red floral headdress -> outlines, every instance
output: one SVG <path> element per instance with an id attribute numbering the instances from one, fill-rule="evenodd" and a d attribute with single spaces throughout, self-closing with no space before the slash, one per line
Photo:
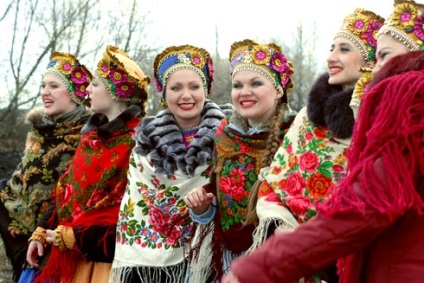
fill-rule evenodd
<path id="1" fill-rule="evenodd" d="M 378 34 L 388 34 L 405 45 L 412 51 L 424 50 L 424 5 L 416 3 L 411 0 L 397 0 L 395 3 L 395 7 L 392 14 L 380 30 Z"/>
<path id="2" fill-rule="evenodd" d="M 359 49 L 364 58 L 368 63 L 369 67 L 373 67 L 375 63 L 375 58 L 377 34 L 384 22 L 384 18 L 372 12 L 359 8 L 352 13 L 345 17 L 343 24 L 339 32 L 335 34 L 335 38 L 339 37 L 343 37 L 348 39 L 354 43 Z"/>
<path id="3" fill-rule="evenodd" d="M 281 47 L 273 43 L 267 44 L 260 44 L 252 40 L 247 39 L 245 40 L 236 42 L 231 45 L 229 60 L 233 69 L 232 76 L 238 71 L 250 69 L 251 70 L 257 71 L 269 79 L 279 92 L 286 95 L 286 99 L 288 93 L 294 86 L 291 78 L 294 72 L 293 64 L 286 57 L 282 52 Z"/>
<path id="4" fill-rule="evenodd" d="M 97 66 L 96 74 L 105 85 L 110 92 L 112 96 L 116 101 L 136 104 L 139 103 L 145 104 L 148 98 L 148 85 L 150 82 L 150 78 L 144 74 L 144 73 L 137 63 L 126 53 L 117 47 L 110 45 L 109 44 L 103 54 L 103 58 L 99 62 Z"/>
<path id="5" fill-rule="evenodd" d="M 80 105 L 88 103 L 88 93 L 87 88 L 90 83 L 92 79 L 92 75 L 85 66 L 81 64 L 72 54 L 60 52 L 53 52 L 45 74 L 49 73 L 54 75 L 58 77 L 65 85 L 70 93 L 71 99 L 76 103 Z"/>

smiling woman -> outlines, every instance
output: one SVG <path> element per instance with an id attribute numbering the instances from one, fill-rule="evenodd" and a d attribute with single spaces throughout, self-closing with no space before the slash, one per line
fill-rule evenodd
<path id="1" fill-rule="evenodd" d="M 232 112 L 231 106 L 221 107 L 207 99 L 213 79 L 213 66 L 211 57 L 205 49 L 190 45 L 169 46 L 155 57 L 154 67 L 156 87 L 162 98 L 162 105 L 165 109 L 154 116 L 145 118 L 137 128 L 135 138 L 137 143 L 130 160 L 128 186 L 122 202 L 118 221 L 115 256 L 110 282 L 165 282 L 170 283 L 186 281 L 188 263 L 186 251 L 194 233 L 194 224 L 188 216 L 188 209 L 183 199 L 192 189 L 209 183 L 215 132 L 219 123 L 224 117 Z"/>

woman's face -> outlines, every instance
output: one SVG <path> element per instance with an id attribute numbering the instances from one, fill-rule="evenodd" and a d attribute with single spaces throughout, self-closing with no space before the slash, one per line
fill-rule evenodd
<path id="1" fill-rule="evenodd" d="M 328 67 L 329 73 L 329 78 L 328 83 L 332 85 L 342 85 L 346 87 L 354 87 L 361 74 L 358 70 L 362 67 L 365 67 L 367 64 L 360 51 L 353 43 L 353 42 L 347 39 L 342 37 L 337 37 L 334 41 L 331 47 L 330 54 L 327 60 Z"/>
<path id="2" fill-rule="evenodd" d="M 94 76 L 92 81 L 87 88 L 89 93 L 90 103 L 90 109 L 94 112 L 103 114 L 107 116 L 107 114 L 110 110 L 114 101 L 109 91 L 101 81 L 98 77 Z"/>
<path id="3" fill-rule="evenodd" d="M 239 71 L 234 75 L 232 83 L 232 89 L 231 93 L 232 101 L 236 111 L 244 118 L 248 120 L 249 125 L 252 126 L 265 122 L 273 115 L 276 104 L 276 100 L 282 96 L 271 82 L 257 71 L 249 70 L 242 71 Z"/>
<path id="4" fill-rule="evenodd" d="M 77 104 L 72 100 L 69 92 L 67 88 L 63 82 L 57 76 L 48 73 L 44 75 L 42 82 L 41 94 L 43 105 L 45 110 L 45 114 L 54 119 L 59 116 L 66 113 L 71 111 L 77 107 Z"/>
<path id="5" fill-rule="evenodd" d="M 409 52 L 410 50 L 403 44 L 389 35 L 385 34 L 380 34 L 377 40 L 377 46 L 376 57 L 377 61 L 376 65 L 373 70 L 374 73 L 379 70 L 386 63 L 392 58 L 399 55 Z"/>
<path id="6" fill-rule="evenodd" d="M 205 96 L 202 79 L 195 71 L 187 69 L 182 69 L 174 72 L 167 78 L 165 99 L 169 109 L 174 116 L 177 123 L 182 129 L 187 129 L 196 126 L 200 123 L 201 113 L 203 109 L 205 101 Z"/>

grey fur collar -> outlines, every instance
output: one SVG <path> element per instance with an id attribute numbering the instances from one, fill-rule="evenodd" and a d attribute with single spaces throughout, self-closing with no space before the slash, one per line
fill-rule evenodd
<path id="1" fill-rule="evenodd" d="M 207 100 L 204 106 L 198 132 L 187 149 L 183 143 L 183 137 L 181 131 L 172 114 L 168 109 L 160 112 L 155 116 L 144 118 L 137 128 L 135 137 L 137 144 L 135 148 L 135 153 L 145 156 L 150 154 L 151 162 L 155 165 L 155 174 L 173 174 L 178 169 L 188 176 L 192 176 L 197 167 L 205 164 L 211 160 L 213 151 L 215 132 L 221 120 L 226 116 L 232 113 L 232 106 L 219 106 L 211 101 Z"/>

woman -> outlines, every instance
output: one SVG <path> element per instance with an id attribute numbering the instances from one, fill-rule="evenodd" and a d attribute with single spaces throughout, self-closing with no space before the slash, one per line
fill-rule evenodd
<path id="1" fill-rule="evenodd" d="M 145 106 L 148 95 L 147 90 L 149 80 L 134 60 L 117 47 L 108 45 L 98 64 L 94 80 L 88 88 L 90 95 L 91 108 L 94 113 L 83 128 L 81 142 L 77 149 L 70 165 L 55 187 L 55 202 L 51 208 L 50 217 L 44 217 L 31 237 L 26 260 L 33 266 L 38 266 L 36 259 L 43 254 L 45 246 L 52 245 L 52 250 L 48 262 L 35 281 L 42 282 L 53 280 L 57 282 L 107 282 L 114 253 L 116 222 L 120 205 L 126 186 L 129 157 L 134 144 L 133 136 L 135 128 L 145 114 Z"/>
<path id="2" fill-rule="evenodd" d="M 188 215 L 188 209 L 183 200 L 187 193 L 196 187 L 209 183 L 213 147 L 216 128 L 221 120 L 233 111 L 229 105 L 225 111 L 208 99 L 213 78 L 213 65 L 209 53 L 204 49 L 189 45 L 168 47 L 154 59 L 154 72 L 157 90 L 162 93 L 162 103 L 167 109 L 152 117 L 145 118 L 136 129 L 136 145 L 131 156 L 128 177 L 128 186 L 120 209 L 117 229 L 116 250 L 110 282 L 185 282 L 187 263 L 185 250 L 193 235 L 194 225 Z"/>
<path id="3" fill-rule="evenodd" d="M 244 226 L 243 222 L 246 218 L 247 206 L 250 192 L 257 179 L 260 168 L 269 166 L 282 138 L 293 120 L 294 114 L 288 107 L 288 93 L 294 87 L 291 78 L 294 72 L 292 64 L 281 51 L 281 47 L 273 43 L 267 44 L 261 44 L 251 40 L 244 40 L 232 44 L 229 57 L 232 68 L 232 88 L 231 95 L 235 111 L 232 116 L 223 120 L 218 128 L 216 136 L 214 172 L 209 186 L 201 187 L 193 191 L 184 199 L 189 207 L 192 218 L 202 224 L 207 224 L 200 236 L 201 242 L 194 250 L 194 257 L 192 273 L 189 278 L 194 282 L 206 282 L 207 277 L 213 277 L 212 271 L 218 279 L 226 271 L 230 261 L 245 252 L 252 243 L 253 225 Z M 209 229 L 213 229 L 213 234 Z"/>
<path id="4" fill-rule="evenodd" d="M 416 45 L 421 47 L 424 39 L 420 23 L 424 22 L 422 7 L 410 1 L 395 4 L 395 12 L 380 30 L 377 43 L 378 65 L 383 65 L 372 81 L 362 103 L 349 157 L 349 175 L 337 186 L 333 196 L 320 208 L 320 213 L 312 220 L 296 229 L 293 233 L 274 236 L 250 256 L 240 260 L 233 265 L 235 275 L 224 278 L 222 282 L 249 282 L 249 276 L 255 275 L 260 282 L 290 282 L 327 265 L 338 258 L 345 257 L 339 266 L 340 282 L 413 282 L 424 276 L 423 261 L 423 247 L 421 239 L 424 229 L 422 213 L 423 209 L 423 193 L 424 183 L 422 158 L 423 154 L 424 120 L 424 51 L 406 52 L 398 43 L 406 44 L 415 41 Z M 393 58 L 389 60 L 384 60 L 385 52 Z M 272 265 L 264 264 L 264 257 Z M 390 35 L 391 39 L 382 35 Z"/>
<path id="5" fill-rule="evenodd" d="M 91 114 L 84 105 L 88 95 L 86 88 L 91 81 L 92 75 L 71 53 L 53 52 L 42 80 L 41 95 L 43 107 L 33 109 L 26 116 L 27 121 L 33 125 L 27 136 L 25 150 L 21 161 L 11 178 L 0 187 L 0 231 L 6 252 L 13 266 L 13 280 L 18 280 L 25 261 L 28 240 L 37 223 L 46 211 L 51 201 L 51 192 L 58 179 L 64 172 L 71 159 L 80 140 L 80 130 Z"/>
<path id="6" fill-rule="evenodd" d="M 327 198 L 331 192 L 331 187 L 345 176 L 347 162 L 346 153 L 350 143 L 354 121 L 353 113 L 349 105 L 354 87 L 361 75 L 360 67 L 372 67 L 375 63 L 375 57 L 376 35 L 384 20 L 374 13 L 363 9 L 356 9 L 346 17 L 341 28 L 335 35 L 328 59 L 328 72 L 320 77 L 313 86 L 308 97 L 308 104 L 298 114 L 294 122 L 284 138 L 282 145 L 278 150 L 270 167 L 263 171 L 263 182 L 259 189 L 256 210 L 260 222 L 254 234 L 255 241 L 250 250 L 257 248 L 266 238 L 270 233 L 269 228 L 273 229 L 278 226 L 277 231 L 291 230 L 299 224 L 307 221 L 316 214 L 316 204 Z M 337 282 L 335 271 L 328 270 L 318 276 L 328 282 Z"/>
<path id="7" fill-rule="evenodd" d="M 376 72 L 387 62 L 393 57 L 411 51 L 423 50 L 422 33 L 422 28 L 420 27 L 423 10 L 423 5 L 416 3 L 412 0 L 395 0 L 395 8 L 393 13 L 390 18 L 382 28 L 378 31 L 379 52 L 376 52 L 377 65 L 372 69 L 363 69 L 364 73 L 361 79 L 359 88 L 360 90 L 367 89 L 367 86 L 372 78 L 372 72 Z M 352 107 L 355 115 L 357 115 L 363 93 L 363 91 L 359 91 L 353 94 L 350 106 Z"/>

